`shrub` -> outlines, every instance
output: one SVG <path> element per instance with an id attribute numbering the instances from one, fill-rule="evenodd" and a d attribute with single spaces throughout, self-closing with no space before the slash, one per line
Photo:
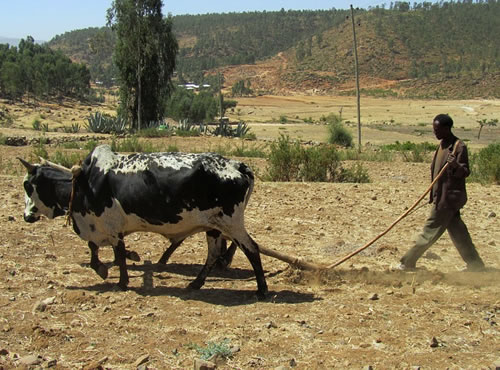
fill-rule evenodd
<path id="1" fill-rule="evenodd" d="M 300 167 L 301 159 L 301 148 L 299 142 L 291 143 L 289 136 L 280 135 L 280 137 L 277 142 L 271 143 L 270 150 L 268 175 L 271 181 L 292 181 L 297 180 Z"/>
<path id="2" fill-rule="evenodd" d="M 229 345 L 229 339 L 224 339 L 221 343 L 209 342 L 207 343 L 207 347 L 203 348 L 195 344 L 189 345 L 189 348 L 196 350 L 202 359 L 206 360 L 210 358 L 215 355 L 217 355 L 223 358 L 230 358 L 234 355 Z"/>
<path id="3" fill-rule="evenodd" d="M 476 154 L 472 155 L 470 163 L 471 171 L 470 181 L 479 182 L 483 184 L 500 184 L 500 142 L 491 144 L 481 150 Z"/>
<path id="4" fill-rule="evenodd" d="M 341 171 L 338 182 L 367 183 L 371 181 L 368 173 L 366 169 L 359 163 L 355 163 L 352 167 L 347 169 L 343 168 Z"/>
<path id="5" fill-rule="evenodd" d="M 352 136 L 342 123 L 341 117 L 331 113 L 328 117 L 321 117 L 321 120 L 328 124 L 328 143 L 333 144 L 340 145 L 346 147 L 353 147 L 353 141 Z"/>
<path id="6" fill-rule="evenodd" d="M 359 163 L 351 169 L 344 169 L 341 164 L 339 152 L 331 145 L 306 148 L 302 148 L 298 142 L 292 143 L 289 137 L 282 135 L 278 141 L 272 143 L 270 149 L 268 173 L 266 177 L 272 181 L 309 181 L 313 182 L 317 181 L 324 182 L 328 181 L 333 182 L 369 182 L 369 177 L 367 172 Z"/>

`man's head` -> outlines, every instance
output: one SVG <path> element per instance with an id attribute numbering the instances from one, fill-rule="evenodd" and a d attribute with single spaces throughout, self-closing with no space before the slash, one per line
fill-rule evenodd
<path id="1" fill-rule="evenodd" d="M 451 117 L 449 115 L 445 114 L 439 114 L 434 118 L 433 123 L 433 130 L 435 135 L 438 140 L 446 139 L 452 135 L 451 130 L 451 129 L 453 125 L 453 121 Z"/>

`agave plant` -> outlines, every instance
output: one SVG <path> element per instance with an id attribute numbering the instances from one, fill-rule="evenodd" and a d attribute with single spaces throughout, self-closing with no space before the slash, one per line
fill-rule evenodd
<path id="1" fill-rule="evenodd" d="M 237 126 L 233 131 L 233 136 L 242 138 L 243 137 L 247 135 L 250 130 L 250 128 L 247 124 L 246 122 L 240 121 Z"/>
<path id="2" fill-rule="evenodd" d="M 127 120 L 121 117 L 115 117 L 108 115 L 103 114 L 100 112 L 96 112 L 88 117 L 85 126 L 89 131 L 96 133 L 104 133 L 121 134 L 127 131 Z"/>

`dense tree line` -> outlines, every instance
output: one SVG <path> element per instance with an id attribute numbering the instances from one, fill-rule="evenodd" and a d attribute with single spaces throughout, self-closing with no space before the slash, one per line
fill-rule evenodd
<path id="1" fill-rule="evenodd" d="M 375 25 L 375 30 L 379 39 L 385 41 L 393 52 L 397 52 L 396 45 L 407 54 L 410 65 L 408 78 L 424 78 L 434 74 L 443 74 L 447 76 L 455 76 L 473 72 L 479 72 L 479 74 L 496 73 L 500 70 L 500 44 L 498 36 L 500 32 L 500 3 L 495 0 L 484 1 L 443 2 L 435 3 L 427 2 L 419 3 L 399 2 L 391 3 L 390 9 L 374 8 L 367 16 L 367 20 Z"/>
<path id="2" fill-rule="evenodd" d="M 181 75 L 190 77 L 198 71 L 203 71 L 226 65 L 250 64 L 277 54 L 290 48 L 301 41 L 309 39 L 314 35 L 319 35 L 325 30 L 343 23 L 348 12 L 344 10 L 290 11 L 283 10 L 276 12 L 253 12 L 218 14 L 194 15 L 183 15 L 174 17 L 174 31 L 180 41 L 184 37 L 197 40 L 193 44 L 181 45 L 178 60 L 177 70 Z"/>
<path id="3" fill-rule="evenodd" d="M 41 99 L 49 97 L 57 97 L 66 96 L 83 97 L 90 90 L 90 72 L 84 64 L 73 63 L 70 59 L 61 52 L 52 50 L 48 46 L 35 44 L 34 39 L 30 36 L 20 41 L 18 47 L 0 44 L 0 97 L 12 99 L 22 99 L 25 95 L 28 98 Z"/>
<path id="4" fill-rule="evenodd" d="M 192 123 L 210 122 L 217 116 L 219 109 L 217 100 L 211 92 L 207 91 L 202 91 L 196 94 L 191 90 L 187 90 L 182 87 L 178 87 L 168 100 L 165 107 L 166 115 L 178 121 L 186 119 Z"/>

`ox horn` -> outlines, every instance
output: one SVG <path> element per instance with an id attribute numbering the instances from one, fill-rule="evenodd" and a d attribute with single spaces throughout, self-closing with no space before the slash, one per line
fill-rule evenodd
<path id="1" fill-rule="evenodd" d="M 27 170 L 30 174 L 35 172 L 36 168 L 36 166 L 26 161 L 19 157 L 16 158 L 19 159 L 21 163 L 25 166 Z"/>
<path id="2" fill-rule="evenodd" d="M 63 172 L 72 173 L 72 171 L 68 168 L 63 166 L 49 161 L 45 159 L 40 157 L 41 164 L 63 171 Z"/>

